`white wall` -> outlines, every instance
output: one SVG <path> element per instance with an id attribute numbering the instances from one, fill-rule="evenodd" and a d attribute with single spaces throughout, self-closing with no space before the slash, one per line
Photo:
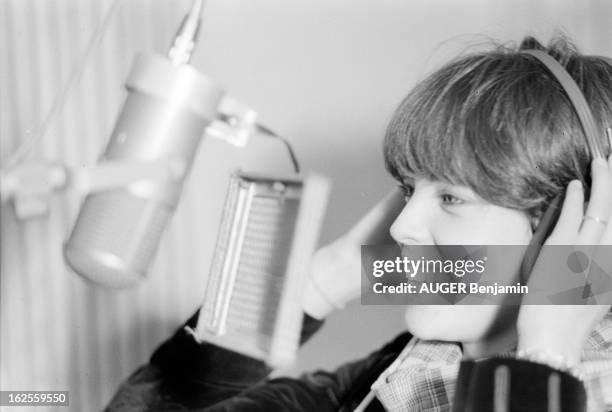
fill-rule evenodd
<path id="1" fill-rule="evenodd" d="M 612 3 L 608 0 L 412 0 L 315 0 L 301 1 L 261 0 L 209 0 L 194 65 L 226 86 L 232 95 L 256 107 L 263 122 L 292 140 L 305 169 L 324 173 L 333 178 L 334 188 L 322 238 L 325 243 L 341 233 L 394 184 L 384 173 L 381 152 L 382 133 L 395 105 L 423 75 L 471 44 L 483 42 L 482 34 L 501 40 L 518 40 L 528 32 L 546 40 L 555 29 L 564 29 L 586 53 L 612 55 Z M 229 171 L 238 168 L 285 172 L 291 171 L 282 146 L 266 139 L 254 139 L 244 151 L 216 141 L 204 141 L 182 200 L 148 280 L 134 291 L 114 293 L 93 288 L 67 270 L 61 259 L 61 244 L 77 211 L 78 197 L 73 193 L 55 195 L 49 217 L 18 223 L 11 208 L 2 206 L 0 301 L 0 390 L 71 390 L 71 411 L 94 410 L 104 405 L 122 378 L 147 359 L 153 348 L 193 311 L 202 297 Z M 0 0 L 0 155 L 3 163 L 22 140 L 34 133 L 111 2 L 107 0 Z M 107 137 L 124 94 L 121 88 L 135 50 L 165 50 L 188 0 L 125 0 L 64 111 L 32 154 L 32 159 L 56 160 L 75 165 L 92 165 Z M 361 307 L 357 304 L 329 319 L 324 330 L 303 349 L 300 368 L 329 367 L 367 353 L 401 329 L 401 307 Z"/>

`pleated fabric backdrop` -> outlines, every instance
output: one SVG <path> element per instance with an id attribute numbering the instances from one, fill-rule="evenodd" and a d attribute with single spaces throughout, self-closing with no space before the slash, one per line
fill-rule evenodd
<path id="1" fill-rule="evenodd" d="M 61 255 L 61 247 L 76 216 L 80 194 L 69 191 L 52 196 L 49 215 L 20 222 L 9 205 L 2 208 L 0 324 L 2 328 L 0 346 L 1 384 L 2 390 L 70 390 L 70 411 L 99 411 L 121 381 L 139 364 L 146 361 L 154 346 L 170 333 L 202 297 L 205 277 L 196 269 L 207 266 L 193 254 L 193 245 L 200 243 L 194 222 L 201 218 L 195 202 L 188 202 L 194 207 L 181 209 L 165 237 L 149 281 L 134 290 L 114 292 L 92 287 L 66 268 Z M 112 2 L 108 0 L 40 1 L 2 0 L 0 27 L 2 114 L 0 125 L 3 162 L 24 141 L 34 133 L 82 56 L 95 28 L 99 26 Z M 122 1 L 99 46 L 93 53 L 80 81 L 73 90 L 66 106 L 28 159 L 60 162 L 74 167 L 92 166 L 103 148 L 125 95 L 123 85 L 135 51 L 165 51 L 189 2 L 131 1 Z M 196 270 L 182 271 L 182 262 L 191 262 Z M 197 287 L 186 287 L 183 282 L 193 282 Z"/>
<path id="2" fill-rule="evenodd" d="M 484 32 L 501 39 L 519 39 L 527 33 L 543 33 L 544 40 L 554 27 L 565 28 L 585 52 L 612 55 L 612 2 L 608 0 L 461 0 L 376 0 L 301 1 L 265 0 L 257 1 L 223 0 L 207 2 L 203 38 L 194 65 L 221 79 L 264 114 L 266 124 L 277 127 L 292 138 L 306 168 L 333 176 L 335 185 L 322 239 L 329 240 L 341 232 L 392 186 L 384 176 L 380 151 L 380 138 L 393 107 L 423 74 L 423 67 L 440 43 L 459 34 Z M 0 390 L 70 390 L 70 411 L 100 411 L 118 385 L 136 366 L 146 361 L 154 347 L 190 314 L 202 298 L 229 171 L 237 165 L 288 170 L 285 154 L 275 143 L 257 142 L 259 149 L 241 152 L 221 142 L 208 141 L 200 152 L 176 213 L 162 241 L 160 251 L 147 280 L 134 290 L 112 292 L 91 286 L 65 267 L 60 249 L 75 218 L 81 196 L 68 190 L 52 196 L 49 215 L 18 221 L 10 204 L 1 206 L 0 301 Z M 33 136 L 81 57 L 89 40 L 114 0 L 0 0 L 0 159 L 4 163 L 22 142 Z M 121 4 L 62 112 L 26 159 L 34 161 L 56 161 L 75 167 L 92 167 L 105 144 L 125 94 L 123 85 L 135 51 L 165 51 L 190 0 L 120 0 Z M 330 366 L 369 352 L 398 329 L 390 320 L 391 308 L 365 308 L 354 306 L 328 320 L 326 329 L 301 352 L 303 367 Z M 442 61 L 454 55 L 466 45 L 461 43 Z"/>

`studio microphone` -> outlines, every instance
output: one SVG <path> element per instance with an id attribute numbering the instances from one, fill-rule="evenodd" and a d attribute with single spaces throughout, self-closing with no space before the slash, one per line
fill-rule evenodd
<path id="1" fill-rule="evenodd" d="M 179 159 L 184 172 L 177 178 L 140 180 L 121 187 L 86 195 L 72 231 L 64 246 L 64 256 L 67 263 L 75 272 L 89 280 L 108 287 L 127 287 L 135 284 L 144 278 L 157 250 L 163 232 L 179 201 L 185 177 L 190 169 L 206 127 L 217 117 L 217 108 L 224 94 L 220 86 L 207 78 L 188 64 L 199 28 L 202 1 L 195 0 L 190 12 L 184 20 L 167 57 L 152 55 L 137 55 L 126 83 L 128 94 L 105 151 L 99 161 L 101 165 L 105 162 L 150 162 Z"/>

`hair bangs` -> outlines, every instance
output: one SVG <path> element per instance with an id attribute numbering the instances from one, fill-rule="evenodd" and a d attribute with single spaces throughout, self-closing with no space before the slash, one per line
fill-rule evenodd
<path id="1" fill-rule="evenodd" d="M 386 168 L 400 182 L 413 180 L 418 177 L 471 186 L 478 184 L 476 177 L 483 174 L 482 166 L 486 164 L 478 159 L 475 140 L 476 135 L 491 135 L 491 128 L 489 122 L 481 122 L 480 119 L 490 117 L 492 111 L 497 110 L 491 103 L 474 91 L 474 86 L 467 75 L 479 64 L 472 59 L 466 58 L 453 65 L 454 71 L 448 66 L 418 85 L 402 102 L 396 111 L 387 129 L 384 151 Z"/>
<path id="2" fill-rule="evenodd" d="M 392 176 L 400 182 L 410 182 L 417 178 L 424 178 L 468 186 L 480 197 L 492 203 L 507 207 L 528 210 L 536 214 L 547 200 L 551 199 L 573 178 L 585 179 L 582 171 L 588 157 L 577 116 L 560 85 L 531 56 L 500 48 L 492 52 L 464 57 L 447 65 L 424 80 L 403 100 L 390 121 L 384 141 L 385 165 Z"/>
<path id="3" fill-rule="evenodd" d="M 436 95 L 426 82 L 416 88 L 401 104 L 395 113 L 388 127 L 385 139 L 384 155 L 387 169 L 395 179 L 401 182 L 413 180 L 419 177 L 456 183 L 461 180 L 462 168 L 457 152 L 462 149 L 453 132 L 460 107 L 454 105 L 442 95 Z"/>

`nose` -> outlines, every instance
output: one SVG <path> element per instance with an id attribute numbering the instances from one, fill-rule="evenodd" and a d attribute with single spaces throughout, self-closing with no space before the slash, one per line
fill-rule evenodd
<path id="1" fill-rule="evenodd" d="M 417 245 L 434 244 L 433 237 L 431 233 L 429 221 L 430 222 L 432 218 L 432 206 L 428 205 L 424 198 L 417 198 L 414 194 L 408 201 L 400 213 L 390 227 L 390 236 L 398 243 L 409 245 Z"/>

